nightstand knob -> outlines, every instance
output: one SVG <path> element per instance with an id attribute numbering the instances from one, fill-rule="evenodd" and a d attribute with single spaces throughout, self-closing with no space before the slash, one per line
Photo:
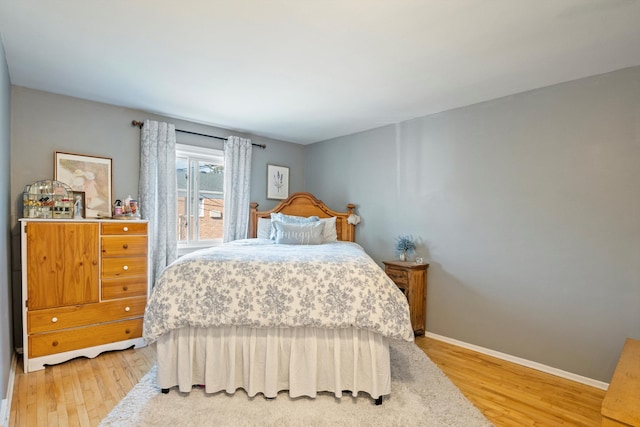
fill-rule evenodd
<path id="1" fill-rule="evenodd" d="M 59 341 L 55 340 L 52 342 L 52 346 L 54 347 L 58 346 L 58 342 Z"/>
<path id="2" fill-rule="evenodd" d="M 126 227 L 123 227 L 123 231 L 126 232 L 129 230 L 128 227 L 124 226 Z"/>
<path id="3" fill-rule="evenodd" d="M 123 291 L 127 291 L 128 290 L 128 286 L 124 285 L 126 286 L 123 286 L 122 290 L 123 288 Z"/>
<path id="4" fill-rule="evenodd" d="M 123 249 L 128 249 L 128 244 L 124 243 L 126 244 L 123 244 Z"/>
<path id="5" fill-rule="evenodd" d="M 128 307 L 125 307 L 125 311 L 128 312 L 130 311 L 130 307 L 126 306 Z"/>
<path id="6" fill-rule="evenodd" d="M 54 317 L 51 319 L 52 323 L 56 323 L 58 320 L 58 318 L 56 317 Z"/>
<path id="7" fill-rule="evenodd" d="M 125 271 L 129 269 L 129 268 L 126 264 L 124 267 L 123 265 L 123 270 L 125 270 Z"/>
<path id="8" fill-rule="evenodd" d="M 127 328 L 125 331 L 126 334 L 130 334 L 131 330 L 130 332 L 130 329 Z"/>

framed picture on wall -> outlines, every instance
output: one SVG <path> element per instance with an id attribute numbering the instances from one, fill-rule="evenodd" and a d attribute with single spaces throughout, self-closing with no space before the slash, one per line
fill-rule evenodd
<path id="1" fill-rule="evenodd" d="M 70 186 L 74 192 L 84 192 L 84 206 L 85 218 L 110 218 L 112 210 L 112 159 L 104 157 L 76 154 L 56 151 L 54 155 L 54 179 Z"/>
<path id="2" fill-rule="evenodd" d="M 273 165 L 267 165 L 267 199 L 273 199 L 282 200 L 287 198 L 289 194 L 289 169 L 288 167 Z"/>

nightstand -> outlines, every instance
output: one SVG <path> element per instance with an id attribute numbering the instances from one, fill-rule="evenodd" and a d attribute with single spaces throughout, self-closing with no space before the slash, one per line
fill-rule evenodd
<path id="1" fill-rule="evenodd" d="M 415 335 L 424 335 L 425 331 L 426 315 L 427 270 L 430 264 L 418 264 L 414 262 L 402 261 L 383 261 L 385 268 L 385 272 L 403 292 L 407 298 L 409 304 L 411 321 Z"/>

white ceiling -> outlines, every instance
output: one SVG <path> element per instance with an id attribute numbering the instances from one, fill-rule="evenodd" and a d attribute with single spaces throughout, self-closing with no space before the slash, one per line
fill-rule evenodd
<path id="1" fill-rule="evenodd" d="M 227 0 L 191 1 L 135 0 L 0 0 L 0 28 L 12 84 L 112 104 L 302 144 L 307 144 L 540 87 L 640 64 L 640 0 Z"/>

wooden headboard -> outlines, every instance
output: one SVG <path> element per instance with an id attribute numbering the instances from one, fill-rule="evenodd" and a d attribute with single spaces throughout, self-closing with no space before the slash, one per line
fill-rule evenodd
<path id="1" fill-rule="evenodd" d="M 312 194 L 305 192 L 298 192 L 291 195 L 280 203 L 274 209 L 267 211 L 257 211 L 258 203 L 254 202 L 251 203 L 249 233 L 249 238 L 255 238 L 257 235 L 257 230 L 258 218 L 270 218 L 270 214 L 278 212 L 289 215 L 301 216 L 306 217 L 315 215 L 321 218 L 325 218 L 336 217 L 336 228 L 338 240 L 355 242 L 355 225 L 347 223 L 347 219 L 353 212 L 355 204 L 346 204 L 347 212 L 337 212 L 330 209 L 320 200 L 316 199 Z"/>

